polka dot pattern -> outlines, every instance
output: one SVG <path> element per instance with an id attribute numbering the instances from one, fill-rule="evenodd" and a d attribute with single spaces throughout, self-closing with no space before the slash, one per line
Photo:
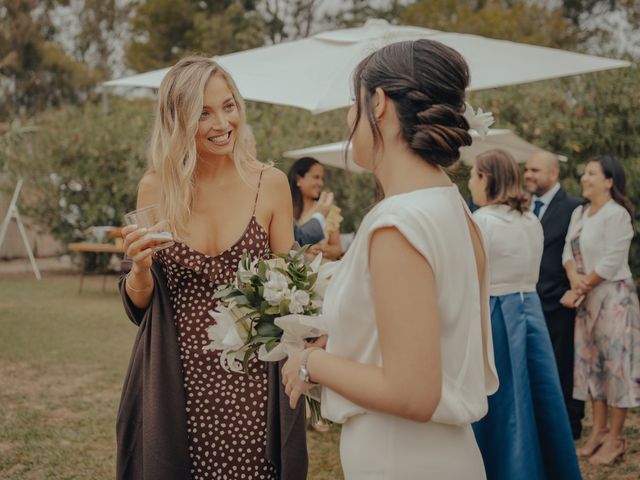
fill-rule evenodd
<path id="1" fill-rule="evenodd" d="M 218 285 L 233 282 L 242 252 L 249 252 L 253 257 L 269 255 L 270 251 L 268 235 L 253 216 L 241 238 L 231 247 L 215 257 L 205 255 L 180 242 L 155 254 L 166 274 L 180 346 L 180 354 L 184 379 L 192 479 L 276 479 L 278 473 L 265 457 L 266 440 L 267 372 L 266 364 L 255 359 L 249 363 L 250 375 L 223 371 L 219 361 L 219 352 L 204 351 L 203 347 L 210 343 L 206 330 L 214 321 L 207 313 L 216 306 L 213 294 Z"/>

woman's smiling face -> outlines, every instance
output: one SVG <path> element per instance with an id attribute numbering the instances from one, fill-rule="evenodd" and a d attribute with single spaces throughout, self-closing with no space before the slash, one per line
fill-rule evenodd
<path id="1" fill-rule="evenodd" d="M 196 144 L 199 155 L 230 156 L 233 150 L 241 120 L 236 101 L 225 79 L 219 74 L 214 74 L 207 82 L 204 90 L 203 105 L 196 136 Z"/>

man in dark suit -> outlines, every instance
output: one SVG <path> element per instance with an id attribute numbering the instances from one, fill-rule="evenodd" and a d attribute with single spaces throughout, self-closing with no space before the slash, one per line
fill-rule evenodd
<path id="1" fill-rule="evenodd" d="M 575 309 L 569 309 L 562 306 L 559 301 L 565 292 L 571 288 L 562 263 L 562 254 L 571 215 L 575 208 L 583 202 L 579 199 L 569 195 L 560 187 L 559 178 L 560 171 L 558 157 L 548 152 L 537 152 L 526 163 L 524 176 L 525 188 L 533 195 L 531 209 L 540 219 L 544 234 L 544 247 L 537 290 L 541 300 L 546 321 L 553 347 L 566 406 L 574 439 L 580 438 L 582 426 L 581 421 L 584 416 L 584 402 L 573 399 L 574 337 Z"/>

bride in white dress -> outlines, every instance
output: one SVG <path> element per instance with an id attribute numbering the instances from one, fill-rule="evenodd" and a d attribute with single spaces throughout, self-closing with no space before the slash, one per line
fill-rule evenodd
<path id="1" fill-rule="evenodd" d="M 456 188 L 443 169 L 458 161 L 460 147 L 472 143 L 464 113 L 464 94 L 469 81 L 468 65 L 457 52 L 435 41 L 419 40 L 388 45 L 363 60 L 354 73 L 354 89 L 358 97 L 347 118 L 350 127 L 354 161 L 373 172 L 384 191 L 385 198 L 366 215 L 351 246 L 326 291 L 323 314 L 330 325 L 326 349 L 310 348 L 289 358 L 282 373 L 292 407 L 314 382 L 322 385 L 322 413 L 327 419 L 343 424 L 340 448 L 345 479 L 456 479 L 485 479 L 484 467 L 470 424 L 486 414 L 487 396 L 497 390 L 488 307 L 487 260 L 480 233 Z"/>

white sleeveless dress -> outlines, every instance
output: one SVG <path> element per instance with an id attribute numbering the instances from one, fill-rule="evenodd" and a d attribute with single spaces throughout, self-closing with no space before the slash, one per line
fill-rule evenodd
<path id="1" fill-rule="evenodd" d="M 369 243 L 372 233 L 379 228 L 394 226 L 428 260 L 434 272 L 437 288 L 441 335 L 442 375 L 442 394 L 440 402 L 430 422 L 421 423 L 368 410 L 324 387 L 322 394 L 322 413 L 328 419 L 343 424 L 340 447 L 342 465 L 346 480 L 394 479 L 466 480 L 485 479 L 484 467 L 470 424 L 485 415 L 487 410 L 487 396 L 496 391 L 498 383 L 494 365 L 488 302 L 488 281 L 479 287 L 475 256 L 466 216 L 470 215 L 456 186 L 423 189 L 392 196 L 383 200 L 365 217 L 352 244 L 334 275 L 326 292 L 323 313 L 328 322 L 329 336 L 327 351 L 361 363 L 382 366 L 368 265 Z"/>

